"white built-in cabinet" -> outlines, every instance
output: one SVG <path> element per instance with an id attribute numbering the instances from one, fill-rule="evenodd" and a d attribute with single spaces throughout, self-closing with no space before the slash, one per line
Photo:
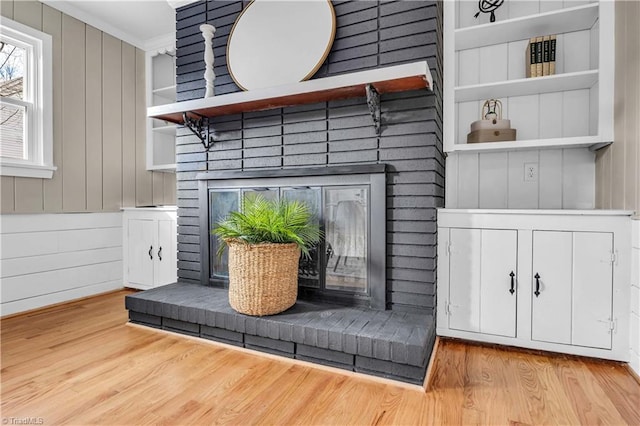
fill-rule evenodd
<path id="1" fill-rule="evenodd" d="M 125 286 L 140 289 L 147 289 L 177 282 L 177 230 L 176 207 L 158 207 L 156 208 L 138 208 L 124 209 L 123 220 L 123 245 L 124 251 L 123 260 Z"/>
<path id="2" fill-rule="evenodd" d="M 629 334 L 629 286 L 631 234 L 629 212 L 605 211 L 561 211 L 473 210 L 439 209 L 438 215 L 437 331 L 439 335 L 500 344 L 627 361 L 628 356 Z"/>
<path id="3" fill-rule="evenodd" d="M 147 107 L 176 103 L 176 72 L 175 49 L 167 48 L 146 53 L 146 71 Z M 166 121 L 157 119 L 147 118 L 146 166 L 147 170 L 175 172 L 176 154 L 175 146 L 176 140 L 176 124 Z"/>
<path id="4" fill-rule="evenodd" d="M 444 1 L 444 151 L 449 152 L 480 152 L 546 148 L 587 147 L 597 149 L 613 141 L 614 28 L 614 1 L 582 1 L 536 0 L 506 1 L 495 11 L 496 21 L 490 24 L 488 13 L 473 18 L 478 11 L 478 2 L 467 0 Z M 484 101 L 491 98 L 501 99 L 504 109 L 504 118 L 509 118 L 517 132 L 516 141 L 466 144 L 466 137 L 471 122 L 479 119 L 480 109 Z M 556 75 L 525 79 L 525 51 L 530 37 L 557 34 Z"/>

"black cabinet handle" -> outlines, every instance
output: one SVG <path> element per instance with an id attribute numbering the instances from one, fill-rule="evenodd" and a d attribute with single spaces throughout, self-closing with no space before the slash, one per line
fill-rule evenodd
<path id="1" fill-rule="evenodd" d="M 513 295 L 515 291 L 514 286 L 515 288 L 515 284 L 514 279 L 515 275 L 513 271 L 511 271 L 509 275 L 510 275 L 511 279 L 511 286 L 509 292 Z"/>
<path id="2" fill-rule="evenodd" d="M 160 247 L 157 254 L 158 256 L 159 261 L 162 261 L 161 253 L 162 251 L 162 247 Z"/>
<path id="3" fill-rule="evenodd" d="M 540 294 L 540 284 L 539 279 L 541 278 L 539 274 L 537 272 L 534 277 L 536 280 L 536 289 L 534 293 L 537 298 Z"/>
<path id="4" fill-rule="evenodd" d="M 151 260 L 153 260 L 152 252 L 153 248 L 153 246 L 150 246 L 150 250 L 149 248 L 148 254 Z"/>

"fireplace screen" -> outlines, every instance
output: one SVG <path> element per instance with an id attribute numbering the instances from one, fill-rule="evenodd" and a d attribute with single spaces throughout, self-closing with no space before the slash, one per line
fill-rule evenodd
<path id="1" fill-rule="evenodd" d="M 272 178 L 215 181 L 209 180 L 204 188 L 207 201 L 207 227 L 209 231 L 230 212 L 240 208 L 242 198 L 254 193 L 259 193 L 269 199 L 282 198 L 302 201 L 308 205 L 324 236 L 320 243 L 312 248 L 309 256 L 301 256 L 299 264 L 299 292 L 302 297 L 330 300 L 338 302 L 345 301 L 355 304 L 364 304 L 378 308 L 384 308 L 384 303 L 376 299 L 376 303 L 372 303 L 374 296 L 384 295 L 385 280 L 384 275 L 384 206 L 372 206 L 372 191 L 383 191 L 374 198 L 384 203 L 384 174 L 378 185 L 372 185 L 371 179 L 358 175 L 344 177 L 330 176 L 290 179 Z M 217 255 L 218 243 L 217 238 L 208 232 L 208 283 L 215 285 L 226 285 L 228 281 L 228 259 L 226 250 L 221 257 Z M 376 230 L 375 236 L 372 242 L 372 229 Z M 375 290 L 375 286 L 383 288 Z"/>

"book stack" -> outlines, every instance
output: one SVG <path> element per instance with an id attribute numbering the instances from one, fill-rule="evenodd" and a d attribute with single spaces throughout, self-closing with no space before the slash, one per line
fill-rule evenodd
<path id="1" fill-rule="evenodd" d="M 533 37 L 527 45 L 526 56 L 526 78 L 546 76 L 555 74 L 556 48 L 556 35 L 546 35 L 548 36 Z"/>

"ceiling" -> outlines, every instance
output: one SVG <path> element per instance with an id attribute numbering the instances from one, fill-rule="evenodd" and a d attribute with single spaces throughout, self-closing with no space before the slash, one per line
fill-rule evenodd
<path id="1" fill-rule="evenodd" d="M 175 44 L 175 10 L 168 4 L 167 0 L 132 0 L 128 1 L 116 0 L 42 0 L 42 2 L 133 45 L 144 50 L 150 50 L 163 47 L 169 39 Z"/>

